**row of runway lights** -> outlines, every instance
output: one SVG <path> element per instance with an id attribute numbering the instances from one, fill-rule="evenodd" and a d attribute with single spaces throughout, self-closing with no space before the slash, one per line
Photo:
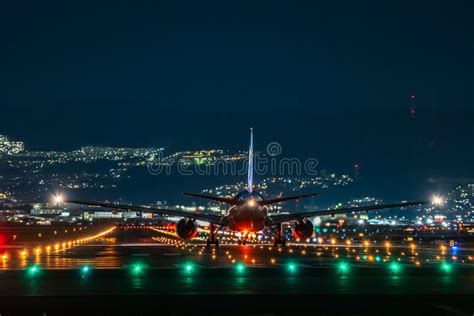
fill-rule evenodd
<path id="1" fill-rule="evenodd" d="M 369 254 L 359 255 L 354 258 L 358 261 L 379 262 L 386 262 L 391 260 L 392 253 L 390 252 L 391 244 L 386 241 L 385 246 L 387 254 L 386 259 L 382 256 Z M 164 243 L 180 247 L 184 250 L 189 247 L 189 253 L 198 246 L 187 244 L 180 240 L 176 240 L 175 238 L 161 237 L 154 237 L 153 240 L 162 243 Z M 316 256 L 320 256 L 324 253 L 321 251 L 331 251 L 329 252 L 339 251 L 339 247 L 330 247 L 322 245 L 320 251 L 316 252 Z M 436 255 L 434 260 L 441 261 L 446 259 L 442 257 L 446 255 L 446 246 L 441 246 L 440 248 L 442 256 Z M 417 257 L 419 252 L 416 252 L 416 245 L 412 244 L 409 247 L 413 256 Z M 226 254 L 231 262 L 235 264 L 235 258 L 234 260 L 227 250 Z M 349 253 L 354 253 L 357 251 L 346 246 L 345 250 Z M 396 260 L 400 262 L 403 257 L 407 255 L 405 252 L 401 252 L 401 257 L 397 257 Z M 369 246 L 368 242 L 363 243 L 366 248 L 363 251 L 368 252 Z M 306 248 L 300 251 L 302 255 L 307 255 L 306 246 L 303 247 Z M 413 263 L 417 266 L 421 265 L 421 261 L 417 260 Z M 213 249 L 212 259 L 216 259 L 215 248 Z M 294 252 L 294 248 L 290 248 L 286 251 L 291 254 Z M 452 261 L 458 260 L 457 256 L 451 256 Z M 337 259 L 341 256 L 337 253 L 332 255 Z M 278 253 L 283 251 L 281 247 L 277 247 Z M 204 247 L 199 251 L 199 255 L 202 255 Z M 472 261 L 473 259 L 470 255 L 467 260 Z M 274 247 L 268 247 L 268 250 L 272 251 Z M 256 248 L 256 245 L 251 245 L 247 247 L 251 247 Z M 272 257 L 271 261 L 272 263 L 276 260 Z M 265 246 L 258 246 L 263 250 Z M 379 253 L 378 248 L 374 252 Z M 424 261 L 430 262 L 429 258 Z M 255 259 L 252 259 L 253 263 L 255 263 Z M 460 262 L 464 263 L 466 261 L 463 260 Z"/>
<path id="2" fill-rule="evenodd" d="M 261 233 L 252 233 L 254 232 L 245 233 L 226 231 L 217 231 L 222 244 L 233 244 L 244 238 L 248 244 L 267 242 L 271 243 L 273 239 L 272 237 Z M 317 244 L 321 244 L 325 242 L 335 245 L 337 242 L 336 238 L 325 238 L 322 236 L 314 236 L 304 239 L 294 236 L 290 229 L 286 231 L 285 236 L 288 241 L 293 240 L 297 243 Z M 165 226 L 147 227 L 148 228 L 177 237 L 175 233 L 175 225 L 169 225 Z M 196 235 L 193 240 L 205 241 L 210 233 L 208 228 L 203 229 L 198 229 L 197 237 Z M 353 242 L 352 238 L 346 238 L 346 234 L 344 233 L 340 239 L 349 245 Z M 357 236 L 363 237 L 366 233 L 360 232 Z M 323 229 L 323 233 L 327 233 L 327 229 Z M 332 232 L 338 233 L 337 229 Z M 345 228 L 341 230 L 345 232 Z"/>
<path id="3" fill-rule="evenodd" d="M 176 238 L 175 233 L 164 230 L 151 227 L 146 227 L 161 233 L 164 233 L 173 238 L 163 237 L 152 237 L 155 241 L 180 247 L 184 250 L 189 247 L 188 251 L 191 252 L 197 248 L 197 245 L 191 245 Z M 378 262 L 386 262 L 391 260 L 391 253 L 389 250 L 392 246 L 389 242 L 385 242 L 385 247 L 387 251 L 388 257 L 384 258 L 378 255 L 371 255 L 369 254 L 355 257 L 357 261 Z M 410 244 L 411 255 L 418 256 L 418 254 L 415 250 L 416 246 L 415 244 Z M 339 250 L 339 248 L 330 247 L 323 245 L 321 245 L 325 250 L 333 252 Z M 226 255 L 231 263 L 234 264 L 236 260 L 227 250 Z M 363 243 L 365 247 L 364 251 L 367 252 L 370 244 L 367 240 Z M 441 254 L 446 255 L 446 246 L 440 246 Z M 214 261 L 217 257 L 215 252 L 215 248 L 213 248 L 212 258 Z M 445 260 L 441 256 L 437 255 L 436 260 L 440 261 Z M 417 266 L 421 265 L 420 261 L 417 260 L 413 263 Z M 273 257 L 269 260 L 273 265 L 276 261 Z M 199 250 L 199 255 L 202 255 L 205 247 Z M 331 245 L 335 246 L 335 240 L 331 238 Z M 306 255 L 306 249 L 300 251 L 302 255 Z M 295 251 L 291 248 L 287 249 L 290 254 Z M 319 251 L 315 255 L 321 256 L 323 252 Z M 339 258 L 339 253 L 332 255 L 336 258 Z M 452 256 L 451 260 L 457 260 L 457 256 Z M 351 252 L 351 250 L 348 246 L 345 251 Z M 256 263 L 255 259 L 251 259 L 252 264 Z M 398 257 L 396 260 L 400 262 L 402 258 Z M 277 248 L 279 252 L 282 252 L 282 248 Z M 272 250 L 274 247 L 268 247 L 268 250 Z M 406 256 L 403 251 L 400 256 Z M 350 247 L 349 240 L 346 244 Z M 351 249 L 354 254 L 356 249 Z M 265 248 L 260 245 L 261 250 Z M 257 247 L 255 244 L 250 247 Z M 245 255 L 245 260 L 247 260 L 247 255 Z M 426 259 L 426 263 L 431 260 Z M 378 249 L 374 252 L 379 253 Z M 467 258 L 471 261 L 472 257 Z M 107 231 L 104 233 L 108 233 L 111 231 Z M 306 248 L 306 244 L 302 246 Z"/>
<path id="4" fill-rule="evenodd" d="M 56 251 L 56 252 L 68 249 L 78 245 L 92 241 L 96 239 L 104 236 L 112 232 L 117 227 L 112 227 L 95 235 L 87 237 L 76 239 L 71 241 L 61 242 L 63 243 L 58 242 L 53 245 L 51 244 L 44 247 L 45 254 L 50 254 L 52 250 Z M 26 259 L 29 253 L 27 249 L 22 249 L 19 253 L 22 259 Z M 37 247 L 32 249 L 32 251 L 36 256 L 40 256 L 42 252 L 42 247 Z M 1 257 L 3 262 L 6 262 L 9 258 L 8 253 L 3 253 Z"/>
<path id="5" fill-rule="evenodd" d="M 146 265 L 139 263 L 137 263 L 132 265 L 128 268 L 133 276 L 140 276 L 144 274 L 147 269 Z M 188 275 L 195 273 L 199 268 L 193 262 L 187 262 L 178 268 Z M 387 267 L 388 272 L 393 275 L 397 275 L 401 273 L 404 267 L 398 262 L 390 262 Z M 336 272 L 340 274 L 345 274 L 350 272 L 351 268 L 351 264 L 345 261 L 341 261 L 336 264 Z M 35 277 L 40 275 L 41 269 L 40 265 L 34 265 L 26 268 L 27 275 L 30 277 Z M 288 262 L 284 267 L 285 271 L 292 274 L 298 272 L 299 264 L 292 262 Z M 242 262 L 237 262 L 231 267 L 239 274 L 243 274 L 249 266 Z M 439 267 L 440 271 L 445 274 L 450 274 L 453 270 L 453 266 L 447 262 L 443 262 Z M 93 267 L 89 265 L 85 265 L 80 268 L 80 273 L 82 277 L 89 277 L 93 270 Z"/>
<path id="6" fill-rule="evenodd" d="M 303 240 L 299 239 L 295 239 L 295 245 L 309 246 L 324 246 L 326 245 L 337 246 L 338 242 L 336 238 L 327 238 L 325 243 L 324 238 L 320 237 L 313 237 Z M 395 246 L 389 241 L 382 242 L 379 246 L 374 240 L 372 244 L 369 240 L 365 240 L 359 244 L 354 243 L 351 239 L 343 239 L 343 243 L 349 247 L 353 245 L 364 245 L 366 249 L 373 245 L 381 247 L 384 247 L 388 250 Z M 174 238 L 180 238 L 176 235 L 174 227 L 168 226 L 161 227 L 148 227 L 151 229 L 156 231 L 167 235 Z M 207 237 L 207 233 L 204 233 L 203 236 L 196 236 L 193 240 L 205 241 Z M 445 255 L 448 247 L 444 245 L 440 245 L 440 250 L 442 255 Z M 239 238 L 235 238 L 228 242 L 220 242 L 223 244 L 234 244 Z M 417 246 L 412 242 L 409 246 L 413 252 Z M 260 242 L 253 237 L 249 242 L 250 245 L 254 242 Z M 173 243 L 185 243 L 180 241 L 176 241 Z M 457 250 L 456 246 L 449 247 Z M 452 259 L 456 260 L 455 255 Z M 226 236 L 230 233 L 226 232 Z M 235 237 L 234 235 L 230 235 L 231 237 Z M 419 255 L 416 252 L 415 255 Z M 471 258 L 468 260 L 472 260 Z"/>
<path id="7" fill-rule="evenodd" d="M 264 242 L 271 243 L 273 239 L 267 235 L 252 233 L 244 233 L 225 231 L 219 231 L 218 234 L 220 236 L 221 244 L 234 244 L 240 240 L 244 235 L 248 244 L 260 243 Z M 314 236 L 304 239 L 296 237 L 291 233 L 287 233 L 286 236 L 288 242 L 292 242 L 296 244 L 309 244 L 313 245 L 322 244 L 328 244 L 335 245 L 338 243 L 338 239 L 333 237 L 329 238 L 322 236 Z M 175 232 L 175 225 L 168 225 L 166 226 L 146 227 L 174 237 L 178 238 Z M 192 239 L 196 241 L 205 241 L 209 234 L 208 228 L 199 229 L 197 236 Z M 348 245 L 353 245 L 354 239 L 343 234 L 339 239 L 339 241 Z M 366 240 L 362 242 L 366 247 L 372 242 Z M 365 233 L 360 231 L 358 238 L 364 237 Z M 384 244 L 391 243 L 388 241 L 383 241 L 380 243 Z M 372 244 L 378 244 L 375 239 Z M 326 232 L 323 228 L 323 232 Z M 388 239 L 388 236 L 384 237 Z M 338 232 L 333 230 L 333 232 Z"/>

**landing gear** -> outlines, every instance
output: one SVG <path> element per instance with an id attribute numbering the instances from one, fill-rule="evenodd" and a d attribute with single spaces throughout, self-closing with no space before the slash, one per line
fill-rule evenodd
<path id="1" fill-rule="evenodd" d="M 247 241 L 246 239 L 242 238 L 241 237 L 238 241 L 238 245 L 246 245 Z"/>
<path id="2" fill-rule="evenodd" d="M 274 241 L 274 246 L 280 245 L 285 246 L 286 246 L 286 239 L 283 237 L 282 226 L 281 224 L 277 224 L 276 227 Z"/>
<path id="3" fill-rule="evenodd" d="M 209 247 L 212 245 L 210 244 L 214 244 L 217 248 L 219 245 L 219 240 L 216 238 L 212 239 L 208 238 L 206 242 L 206 245 Z"/>
<path id="4" fill-rule="evenodd" d="M 219 241 L 217 237 L 216 236 L 216 230 L 214 226 L 214 224 L 210 224 L 210 233 L 208 239 L 206 240 L 206 244 L 208 247 L 212 244 L 214 244 L 217 248 L 219 245 Z"/>
<path id="5" fill-rule="evenodd" d="M 279 238 L 275 238 L 274 242 L 274 246 L 283 245 L 281 246 L 286 246 L 286 239 L 281 237 Z"/>

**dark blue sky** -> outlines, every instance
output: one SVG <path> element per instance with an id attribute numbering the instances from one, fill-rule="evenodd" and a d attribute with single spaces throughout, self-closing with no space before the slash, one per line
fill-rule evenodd
<path id="1" fill-rule="evenodd" d="M 95 1 L 91 2 L 49 1 L 11 1 L 0 4 L 0 103 L 2 119 L 0 133 L 25 140 L 30 149 L 69 149 L 86 144 L 105 144 L 131 146 L 165 145 L 174 148 L 195 148 L 217 146 L 232 149 L 245 149 L 248 126 L 256 128 L 256 141 L 265 144 L 273 140 L 282 142 L 290 155 L 316 156 L 336 169 L 346 169 L 353 161 L 362 161 L 368 173 L 407 176 L 420 187 L 427 176 L 472 177 L 472 124 L 474 120 L 474 29 L 471 14 L 474 8 L 469 1 L 188 1 Z M 410 102 L 408 97 L 416 94 L 416 119 L 409 117 Z"/>

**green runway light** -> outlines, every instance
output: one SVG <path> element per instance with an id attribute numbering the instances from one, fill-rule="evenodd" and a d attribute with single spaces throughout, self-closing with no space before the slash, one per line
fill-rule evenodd
<path id="1" fill-rule="evenodd" d="M 376 256 L 375 258 L 376 262 L 380 262 L 381 261 L 381 257 L 380 256 Z"/>
<path id="2" fill-rule="evenodd" d="M 450 273 L 452 270 L 452 266 L 450 264 L 446 263 L 442 263 L 441 267 L 442 271 L 447 272 L 445 273 Z"/>
<path id="3" fill-rule="evenodd" d="M 237 265 L 236 263 L 236 267 L 235 265 L 237 272 L 239 272 L 240 273 L 244 271 L 246 267 L 245 266 L 243 263 L 238 263 Z"/>
<path id="4" fill-rule="evenodd" d="M 38 274 L 39 272 L 40 271 L 38 266 L 36 265 L 32 265 L 34 266 L 29 267 L 27 271 L 30 276 L 34 276 Z"/>
<path id="5" fill-rule="evenodd" d="M 338 265 L 339 271 L 343 273 L 348 272 L 349 270 L 349 264 L 345 262 L 340 262 Z"/>
<path id="6" fill-rule="evenodd" d="M 136 275 L 138 275 L 142 273 L 143 271 L 143 265 L 139 264 L 134 264 L 132 267 L 132 273 Z"/>
<path id="7" fill-rule="evenodd" d="M 395 263 L 391 263 L 390 266 L 390 270 L 394 273 L 396 273 L 400 271 L 400 265 L 398 263 L 394 262 Z"/>
<path id="8" fill-rule="evenodd" d="M 184 268 L 187 273 L 191 273 L 194 269 L 194 268 L 193 264 L 189 263 L 187 263 Z"/>
<path id="9" fill-rule="evenodd" d="M 90 272 L 91 268 L 88 266 L 86 265 L 81 268 L 81 272 L 84 274 L 88 274 Z"/>
<path id="10" fill-rule="evenodd" d="M 288 271 L 291 272 L 295 272 L 297 267 L 296 268 L 296 264 L 292 263 L 291 263 L 289 264 L 288 265 Z"/>

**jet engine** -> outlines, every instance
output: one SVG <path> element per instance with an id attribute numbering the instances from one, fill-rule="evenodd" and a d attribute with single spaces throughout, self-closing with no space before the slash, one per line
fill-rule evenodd
<path id="1" fill-rule="evenodd" d="M 307 219 L 302 220 L 298 221 L 294 228 L 294 232 L 298 238 L 303 239 L 304 239 L 308 238 L 312 236 L 314 227 L 311 221 Z"/>
<path id="2" fill-rule="evenodd" d="M 197 232 L 197 228 L 196 224 L 194 220 L 189 218 L 184 218 L 180 220 L 179 220 L 176 225 L 176 232 L 179 237 L 183 239 L 191 239 L 196 236 Z"/>

